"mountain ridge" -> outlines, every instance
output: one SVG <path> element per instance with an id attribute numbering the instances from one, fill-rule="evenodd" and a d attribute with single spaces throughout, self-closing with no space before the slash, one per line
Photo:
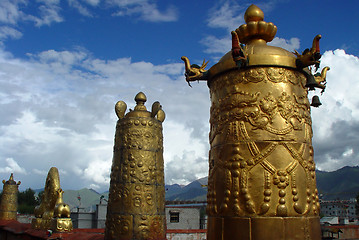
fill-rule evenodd
<path id="1" fill-rule="evenodd" d="M 316 170 L 317 186 L 320 198 L 324 200 L 346 199 L 355 198 L 359 191 L 359 166 L 350 167 L 349 165 L 332 172 Z M 205 178 L 198 179 L 184 186 L 179 185 L 179 184 L 165 185 L 166 195 L 166 200 L 171 201 L 206 201 L 207 193 L 207 187 L 208 177 L 203 177 Z M 94 209 L 95 205 L 99 203 L 102 195 L 108 200 L 108 191 L 103 193 L 98 193 L 97 190 L 84 188 L 79 190 L 64 190 L 64 202 L 70 205 L 71 209 L 76 209 L 78 207 L 84 208 L 87 210 Z M 80 201 L 77 197 L 80 196 Z"/>

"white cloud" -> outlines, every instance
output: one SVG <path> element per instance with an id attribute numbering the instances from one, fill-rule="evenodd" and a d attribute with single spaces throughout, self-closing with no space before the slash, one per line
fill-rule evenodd
<path id="1" fill-rule="evenodd" d="M 208 175 L 208 163 L 207 156 L 201 157 L 197 157 L 195 151 L 184 151 L 181 156 L 174 156 L 172 161 L 166 164 L 165 172 L 165 176 L 171 176 L 171 179 L 167 180 L 168 184 L 177 184 L 186 185 L 193 181 L 204 177 Z"/>
<path id="2" fill-rule="evenodd" d="M 26 1 L 22 0 L 1 0 L 0 3 L 0 22 L 7 24 L 10 24 L 15 25 L 18 21 L 23 16 L 23 12 L 19 8 L 25 5 L 26 5 Z"/>
<path id="3" fill-rule="evenodd" d="M 143 20 L 153 22 L 172 22 L 178 20 L 178 16 L 177 9 L 173 6 L 169 6 L 166 10 L 162 11 L 159 10 L 157 4 L 151 3 L 147 0 L 136 0 L 132 1 L 124 0 L 111 0 L 107 2 L 119 8 L 117 12 L 113 16 L 139 16 Z"/>
<path id="4" fill-rule="evenodd" d="M 40 170 L 35 168 L 31 171 L 34 173 L 42 176 L 46 176 L 48 172 L 44 170 Z"/>
<path id="5" fill-rule="evenodd" d="M 26 174 L 26 172 L 24 168 L 20 167 L 16 161 L 12 158 L 6 158 L 4 164 L 4 161 L 1 161 L 3 166 L 6 165 L 8 166 L 4 167 L 1 167 L 0 169 L 0 173 L 13 173 Z"/>
<path id="6" fill-rule="evenodd" d="M 208 13 L 208 18 L 207 23 L 208 27 L 225 29 L 227 34 L 223 37 L 209 35 L 204 38 L 199 42 L 207 48 L 203 51 L 209 54 L 213 54 L 213 59 L 218 60 L 226 53 L 231 50 L 232 43 L 231 42 L 231 36 L 230 32 L 238 28 L 240 25 L 245 24 L 244 19 L 244 14 L 249 5 L 250 4 L 246 4 L 240 5 L 237 2 L 229 0 L 225 0 L 223 1 L 219 1 Z M 288 40 L 276 37 L 267 45 L 270 45 L 280 47 L 292 52 L 294 49 L 298 49 L 300 45 L 300 42 L 298 38 L 292 38 Z M 269 3 L 259 4 L 260 8 L 268 13 L 273 8 L 274 2 L 267 2 Z"/>
<path id="7" fill-rule="evenodd" d="M 37 15 L 30 14 L 26 12 L 27 10 L 28 1 L 22 0 L 11 0 L 13 1 L 6 0 L 2 0 L 0 3 L 0 22 L 4 24 L 12 25 L 16 25 L 22 21 L 30 21 L 35 22 L 35 25 L 39 27 L 45 25 L 49 25 L 55 22 L 60 22 L 64 20 L 59 13 L 61 10 L 60 5 L 59 7 L 60 2 L 56 0 L 37 0 L 38 6 L 38 11 Z"/>
<path id="8" fill-rule="evenodd" d="M 165 139 L 164 144 L 165 174 L 166 182 L 172 184 L 176 183 L 181 184 L 188 184 L 189 182 L 208 175 L 208 153 L 209 147 L 208 140 L 209 124 L 205 127 L 195 126 L 197 125 L 191 126 L 190 124 L 184 125 L 180 122 L 172 120 L 164 123 L 164 131 Z M 197 130 L 201 131 L 199 135 L 194 132 Z M 172 139 L 176 139 L 175 145 Z M 208 103 L 203 105 L 209 107 Z M 200 125 L 204 123 L 201 121 Z M 209 115 L 204 113 L 203 113 L 201 114 Z"/>
<path id="9" fill-rule="evenodd" d="M 28 18 L 33 21 L 34 21 L 36 26 L 40 27 L 44 25 L 51 25 L 53 22 L 58 23 L 64 21 L 63 17 L 60 14 L 61 9 L 58 5 L 57 1 L 52 1 L 54 2 L 49 1 L 49 2 L 39 7 L 40 15 L 40 17 L 34 16 L 29 16 Z"/>
<path id="10" fill-rule="evenodd" d="M 204 38 L 199 42 L 207 48 L 204 51 L 205 53 L 212 54 L 214 60 L 218 61 L 221 57 L 229 51 L 231 50 L 232 44 L 231 40 L 231 36 L 232 35 L 228 34 L 224 37 L 222 38 L 215 37 L 217 36 L 210 35 Z M 275 37 L 272 42 L 269 42 L 268 45 L 279 47 L 283 48 L 291 52 L 295 49 L 299 49 L 300 45 L 300 40 L 297 38 L 292 38 L 289 40 L 284 39 L 276 37 Z"/>
<path id="11" fill-rule="evenodd" d="M 3 40 L 8 39 L 6 38 L 18 39 L 22 37 L 22 33 L 14 28 L 6 26 L 1 26 L 0 29 L 0 41 Z"/>
<path id="12" fill-rule="evenodd" d="M 110 182 L 110 174 L 111 164 L 111 159 L 104 160 L 96 159 L 94 161 L 90 162 L 88 166 L 83 171 L 83 176 L 84 180 L 93 183 L 97 183 L 97 187 L 92 186 L 92 188 L 94 188 L 98 189 L 100 185 L 105 186 Z"/>
<path id="13" fill-rule="evenodd" d="M 357 93 L 359 90 L 359 61 L 358 57 L 352 55 L 346 54 L 344 50 L 338 49 L 334 51 L 328 51 L 324 53 L 321 59 L 321 67 L 329 66 L 330 70 L 327 75 L 327 87 L 325 93 L 320 98 L 323 105 L 316 109 L 312 109 L 313 127 L 314 135 L 313 139 L 315 151 L 315 158 L 319 169 L 326 170 L 333 170 L 346 165 L 358 165 L 359 152 L 355 150 L 359 148 L 359 98 Z"/>
<path id="14" fill-rule="evenodd" d="M 193 88 L 188 87 L 183 76 L 184 68 L 183 63 L 158 65 L 148 62 L 134 62 L 129 58 L 121 58 L 109 61 L 95 58 L 85 50 L 69 51 L 60 51 L 50 50 L 35 54 L 29 54 L 29 59 L 21 61 L 0 49 L 0 129 L 0 159 L 16 159 L 16 164 L 10 162 L 3 164 L 2 173 L 8 177 L 4 170 L 17 169 L 18 176 L 14 176 L 23 182 L 23 187 L 30 186 L 37 188 L 43 187 L 44 181 L 43 177 L 33 177 L 37 175 L 43 176 L 53 166 L 60 168 L 61 182 L 64 189 L 72 188 L 95 187 L 100 191 L 108 190 L 116 118 L 113 105 L 119 100 L 125 101 L 130 109 L 135 105 L 133 98 L 140 91 L 144 91 L 148 99 L 146 105 L 149 110 L 153 101 L 160 100 L 166 115 L 164 125 L 164 150 L 166 178 L 167 183 L 185 183 L 208 174 L 208 141 L 210 100 L 207 86 L 203 83 L 193 84 Z M 323 53 L 322 66 L 329 65 L 327 90 L 321 98 L 323 105 L 318 109 L 312 109 L 313 119 L 315 157 L 320 169 L 331 170 L 341 166 L 357 164 L 359 136 L 359 105 L 357 77 L 359 73 L 359 62 L 357 57 L 348 55 L 342 50 Z M 24 171 L 36 173 L 30 176 L 25 175 Z"/>
<path id="15" fill-rule="evenodd" d="M 288 40 L 281 38 L 275 37 L 272 41 L 267 44 L 269 45 L 283 48 L 291 52 L 294 52 L 295 49 L 299 49 L 300 45 L 300 40 L 297 38 L 292 38 Z"/>
<path id="16" fill-rule="evenodd" d="M 119 100 L 124 100 L 132 110 L 135 104 L 133 98 L 140 91 L 144 91 L 148 98 L 146 106 L 150 109 L 152 102 L 160 100 L 167 117 L 164 123 L 165 130 L 165 162 L 173 162 L 174 156 L 187 156 L 188 161 L 200 159 L 204 162 L 208 152 L 208 125 L 209 99 L 207 85 L 188 87 L 183 76 L 184 68 L 183 63 L 157 65 L 147 62 L 132 62 L 128 57 L 109 61 L 93 58 L 85 51 L 45 51 L 38 54 L 29 54 L 29 60 L 19 60 L 0 49 L 0 112 L 3 117 L 0 120 L 0 158 L 13 157 L 28 172 L 32 172 L 38 175 L 48 171 L 53 165 L 63 170 L 59 175 L 68 175 L 60 179 L 64 188 L 78 188 L 98 185 L 99 190 L 108 190 L 116 117 L 114 111 L 114 104 Z M 26 176 L 20 176 L 24 187 L 29 186 L 36 188 L 43 188 L 43 178 L 30 178 Z M 190 166 L 188 176 L 201 176 L 209 171 L 205 167 L 198 172 L 193 172 L 194 168 Z M 167 181 L 172 182 L 175 176 L 170 173 L 166 176 Z M 177 138 L 181 128 L 181 141 Z M 192 146 L 188 148 L 187 141 Z"/>
<path id="17" fill-rule="evenodd" d="M 241 6 L 237 3 L 233 1 L 220 1 L 209 11 L 207 23 L 209 27 L 226 29 L 228 31 L 232 31 L 239 27 L 240 25 L 244 23 L 244 17 L 243 19 L 244 13 L 245 11 L 248 6 L 247 5 Z"/>
<path id="18" fill-rule="evenodd" d="M 93 15 L 87 7 L 86 7 L 77 0 L 68 0 L 68 2 L 69 6 L 74 8 L 78 10 L 78 11 L 81 15 L 89 17 L 93 17 Z M 87 2 L 87 3 L 93 6 L 95 6 L 98 4 L 95 2 L 89 2 L 91 1 Z"/>
<path id="19" fill-rule="evenodd" d="M 58 52 L 54 50 L 48 50 L 35 55 L 28 54 L 31 56 L 38 58 L 42 63 L 48 64 L 52 63 L 57 62 L 62 65 L 68 65 L 66 66 L 73 65 L 79 65 L 83 59 L 84 60 L 87 56 L 87 53 L 82 51 L 71 52 L 69 51 L 64 51 Z"/>
<path id="20" fill-rule="evenodd" d="M 202 44 L 206 47 L 205 52 L 211 54 L 220 54 L 224 55 L 226 53 L 231 50 L 232 45 L 231 38 L 230 34 L 227 34 L 230 36 L 226 36 L 222 38 L 218 38 L 212 35 L 208 36 L 201 40 L 201 44 Z"/>

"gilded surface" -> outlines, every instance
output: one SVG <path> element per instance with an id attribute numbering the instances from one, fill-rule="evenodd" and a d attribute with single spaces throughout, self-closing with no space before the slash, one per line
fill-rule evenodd
<path id="1" fill-rule="evenodd" d="M 56 167 L 52 167 L 49 171 L 47 176 L 44 190 L 44 194 L 42 195 L 41 204 L 34 209 L 35 218 L 32 221 L 32 228 L 37 229 L 46 230 L 50 229 L 56 232 L 67 232 L 73 230 L 72 222 L 70 218 L 70 210 L 69 205 L 63 203 L 62 195 L 63 191 L 60 186 L 60 181 L 58 169 Z"/>
<path id="2" fill-rule="evenodd" d="M 315 165 L 313 159 L 312 136 L 312 125 L 309 106 L 317 107 L 321 105 L 318 96 L 314 96 L 311 104 L 309 104 L 307 91 L 319 88 L 324 92 L 326 85 L 326 74 L 330 67 L 323 68 L 322 72 L 313 74 L 311 69 L 318 70 L 321 56 L 319 46 L 320 34 L 313 39 L 312 47 L 305 50 L 301 54 L 296 51 L 292 53 L 284 49 L 265 44 L 274 38 L 277 28 L 271 23 L 264 22 L 264 14 L 257 6 L 251 5 L 246 11 L 244 17 L 246 23 L 232 32 L 232 50 L 226 54 L 214 65 L 198 79 L 191 79 L 195 72 L 186 66 L 186 81 L 206 80 L 209 87 L 212 105 L 210 111 L 210 123 L 211 127 L 209 137 L 211 148 L 209 155 L 209 170 L 207 202 L 208 224 L 207 240 L 239 239 L 243 240 L 282 239 L 320 239 L 319 202 L 315 176 Z"/>
<path id="3" fill-rule="evenodd" d="M 116 104 L 116 113 L 119 118 L 116 129 L 114 152 L 111 174 L 111 178 L 105 235 L 105 239 L 165 239 L 165 213 L 164 208 L 165 202 L 163 150 L 162 121 L 163 123 L 165 116 L 158 101 L 152 105 L 151 113 L 147 111 L 144 105 L 146 98 L 143 93 L 138 93 L 135 99 L 137 103 L 135 110 L 123 115 L 127 107 L 125 103 L 121 101 Z"/>
<path id="4" fill-rule="evenodd" d="M 60 180 L 59 176 L 58 169 L 54 167 L 52 167 L 49 171 L 47 176 L 44 190 L 44 194 L 42 196 L 41 202 L 39 206 L 35 207 L 34 214 L 35 212 L 35 217 L 49 220 L 52 219 L 52 218 L 54 214 L 54 210 L 56 203 L 58 195 L 58 192 L 60 188 Z"/>
<path id="5" fill-rule="evenodd" d="M 247 231 L 249 235 L 254 233 L 250 230 L 258 224 L 266 226 L 277 220 L 283 222 L 275 228 L 279 231 L 287 229 L 278 227 L 286 223 L 290 216 L 292 222 L 296 224 L 302 221 L 302 217 L 307 217 L 318 220 L 319 208 L 319 202 L 315 176 L 315 165 L 313 160 L 312 135 L 310 112 L 310 105 L 307 98 L 306 81 L 305 75 L 297 71 L 280 67 L 256 67 L 243 70 L 234 70 L 212 79 L 209 85 L 212 104 L 210 122 L 211 126 L 210 137 L 211 148 L 209 157 L 208 204 L 207 211 L 209 218 L 209 227 L 218 228 L 217 224 L 231 224 L 234 228 L 238 224 L 251 226 Z M 209 239 L 219 239 L 209 231 Z M 307 233 L 306 238 L 313 239 L 314 235 Z M 233 231 L 228 228 L 220 229 L 225 232 Z M 316 226 L 312 224 L 306 226 L 310 232 L 312 226 Z M 230 218 L 234 222 L 228 222 Z"/>
<path id="6" fill-rule="evenodd" d="M 16 183 L 13 178 L 13 174 L 12 172 L 8 181 L 3 180 L 3 189 L 0 207 L 0 220 L 16 220 L 17 218 L 18 198 L 18 187 L 21 183 L 20 181 Z"/>

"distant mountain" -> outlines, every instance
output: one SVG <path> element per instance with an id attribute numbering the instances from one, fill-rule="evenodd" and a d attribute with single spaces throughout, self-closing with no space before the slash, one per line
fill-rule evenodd
<path id="1" fill-rule="evenodd" d="M 351 167 L 347 166 L 332 172 L 319 171 L 319 170 L 316 171 L 317 185 L 318 190 L 321 198 L 325 200 L 345 199 L 355 198 L 358 193 L 359 195 L 359 166 Z M 189 200 L 206 201 L 207 189 L 204 185 L 207 185 L 208 179 L 206 176 L 205 178 L 199 179 L 179 189 L 177 185 L 176 190 L 171 190 L 170 194 L 166 194 L 166 200 Z M 172 185 L 166 187 L 169 189 Z"/>
<path id="2" fill-rule="evenodd" d="M 184 187 L 177 184 L 172 184 L 174 185 L 165 185 L 165 193 L 167 201 L 168 199 L 168 198 L 172 197 L 174 195 L 178 194 L 182 189 Z"/>
<path id="3" fill-rule="evenodd" d="M 355 198 L 358 193 L 359 195 L 359 166 L 351 167 L 347 166 L 332 172 L 319 171 L 318 169 L 316 172 L 317 182 L 317 186 L 319 193 L 323 199 L 327 200 L 342 199 L 346 199 Z"/>
<path id="4" fill-rule="evenodd" d="M 63 199 L 65 203 L 69 204 L 73 212 L 78 207 L 82 207 L 86 209 L 87 210 L 91 210 L 92 207 L 94 211 L 94 206 L 100 202 L 100 200 L 101 194 L 98 193 L 92 189 L 91 189 L 83 188 L 85 189 L 77 190 L 65 190 L 63 195 Z"/>
<path id="5" fill-rule="evenodd" d="M 359 195 L 359 166 L 354 167 L 344 167 L 332 172 L 316 171 L 317 183 L 317 188 L 322 199 L 327 200 L 355 198 L 358 193 Z M 185 186 L 177 185 L 179 184 L 167 185 L 165 186 L 166 194 L 166 200 L 171 200 L 206 201 L 207 192 L 208 176 L 200 179 L 196 180 Z M 102 195 L 104 195 L 105 199 L 108 199 L 108 192 L 103 193 L 99 193 L 92 189 L 87 189 L 86 188 L 79 190 L 65 190 L 63 197 L 65 203 L 69 204 L 74 211 L 79 205 L 81 201 L 80 207 L 84 207 L 88 211 L 92 209 L 94 210 L 95 205 L 99 203 Z M 78 196 L 82 197 L 80 202 Z M 38 189 L 37 193 L 43 189 Z"/>
<path id="6" fill-rule="evenodd" d="M 208 177 L 206 177 L 194 181 L 187 185 L 183 187 L 182 187 L 177 184 L 168 186 L 167 184 L 166 188 L 166 200 L 188 200 L 205 201 L 206 199 L 207 191 L 207 187 Z"/>

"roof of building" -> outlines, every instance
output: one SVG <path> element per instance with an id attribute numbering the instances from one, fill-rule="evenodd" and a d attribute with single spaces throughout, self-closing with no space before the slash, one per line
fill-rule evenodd
<path id="1" fill-rule="evenodd" d="M 32 229 L 30 224 L 19 223 L 18 221 L 14 220 L 0 220 L 0 231 L 5 231 L 17 235 L 17 239 L 32 239 L 52 239 L 75 240 L 104 240 L 104 229 L 74 229 L 73 231 L 66 233 L 54 233 L 49 236 L 48 231 L 44 230 L 40 230 Z"/>

